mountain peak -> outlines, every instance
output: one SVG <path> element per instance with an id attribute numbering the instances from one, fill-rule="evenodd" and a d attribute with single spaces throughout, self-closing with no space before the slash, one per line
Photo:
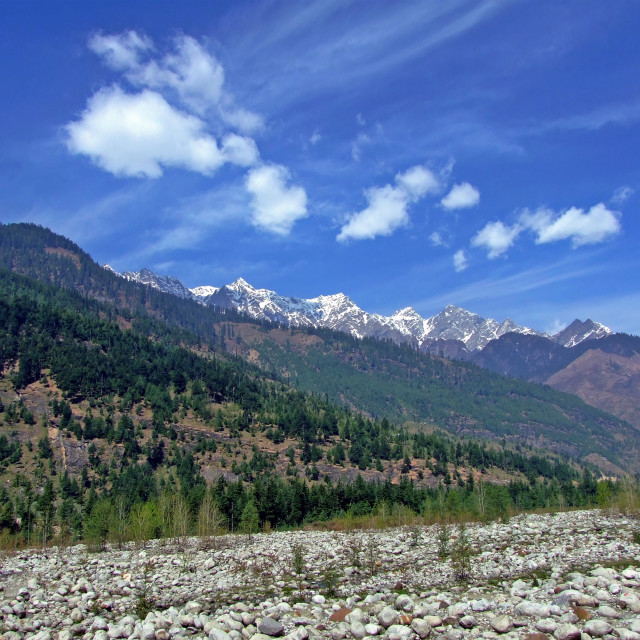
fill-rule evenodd
<path id="1" fill-rule="evenodd" d="M 413 318 L 420 317 L 413 307 L 409 306 L 394 312 L 391 317 L 394 318 Z"/>
<path id="2" fill-rule="evenodd" d="M 241 277 L 225 287 L 200 286 L 188 291 L 176 277 L 158 275 L 146 267 L 137 272 L 123 272 L 122 277 L 171 293 L 179 297 L 195 299 L 202 304 L 235 309 L 259 320 L 266 320 L 290 326 L 328 328 L 348 333 L 359 338 L 369 336 L 401 342 L 410 342 L 428 350 L 430 344 L 439 341 L 458 341 L 466 352 L 480 351 L 490 341 L 510 332 L 538 335 L 546 335 L 518 325 L 508 318 L 501 322 L 484 318 L 461 307 L 450 304 L 434 316 L 424 319 L 411 307 L 405 307 L 387 317 L 360 309 L 348 296 L 341 292 L 308 299 L 281 296 L 273 291 L 255 288 Z M 569 347 L 588 339 L 594 339 L 611 334 L 611 329 L 590 320 L 584 322 L 577 320 L 551 338 L 557 343 Z M 105 265 L 105 269 L 114 270 Z"/>
<path id="3" fill-rule="evenodd" d="M 257 290 L 245 280 L 241 277 L 238 277 L 231 285 L 227 285 L 231 288 L 242 290 L 253 291 Z"/>
<path id="4" fill-rule="evenodd" d="M 595 322 L 590 319 L 583 321 L 576 319 L 564 329 L 552 336 L 551 339 L 565 347 L 572 347 L 586 340 L 597 339 L 612 334 L 612 330 L 601 323 Z"/>

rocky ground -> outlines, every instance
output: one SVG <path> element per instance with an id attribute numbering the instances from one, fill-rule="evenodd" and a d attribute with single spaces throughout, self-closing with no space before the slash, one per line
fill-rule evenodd
<path id="1" fill-rule="evenodd" d="M 143 640 L 191 637 L 215 640 L 266 640 L 283 635 L 287 640 L 346 640 L 378 637 L 393 640 L 488 638 L 527 638 L 531 640 L 583 638 L 640 639 L 640 546 L 636 542 L 640 524 L 632 518 L 598 510 L 552 514 L 519 516 L 506 523 L 471 524 L 464 533 L 452 526 L 447 539 L 438 527 L 409 527 L 370 532 L 293 532 L 165 542 L 159 541 L 96 553 L 82 546 L 16 552 L 2 557 L 0 567 L 0 627 L 3 639 L 34 638 L 44 640 L 137 638 Z M 454 557 L 438 557 L 447 545 Z"/>

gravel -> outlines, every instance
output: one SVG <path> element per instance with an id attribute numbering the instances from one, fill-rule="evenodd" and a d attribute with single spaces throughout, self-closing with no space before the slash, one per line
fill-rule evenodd
<path id="1" fill-rule="evenodd" d="M 150 541 L 143 547 L 130 544 L 95 554 L 82 546 L 21 551 L 3 555 L 0 567 L 0 631 L 3 640 L 30 638 L 41 640 L 179 640 L 183 638 L 218 640 L 369 640 L 467 639 L 492 638 L 640 640 L 640 546 L 631 541 L 639 523 L 631 517 L 597 510 L 518 516 L 505 523 L 469 524 L 466 533 L 472 549 L 468 579 L 459 581 L 450 559 L 439 559 L 436 527 L 410 527 L 371 531 L 330 532 L 308 531 L 220 537 L 212 540 Z M 303 574 L 293 573 L 293 551 L 301 543 L 305 551 Z M 458 529 L 451 527 L 451 541 L 454 545 Z"/>

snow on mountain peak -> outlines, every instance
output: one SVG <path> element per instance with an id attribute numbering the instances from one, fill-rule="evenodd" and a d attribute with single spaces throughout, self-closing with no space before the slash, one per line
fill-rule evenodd
<path id="1" fill-rule="evenodd" d="M 423 318 L 411 307 L 400 309 L 388 317 L 363 311 L 344 293 L 322 295 L 309 299 L 281 296 L 273 291 L 255 288 L 242 278 L 222 287 L 201 286 L 188 290 L 175 277 L 158 275 L 146 268 L 136 272 L 123 272 L 122 276 L 183 298 L 195 299 L 202 304 L 235 309 L 259 320 L 267 320 L 289 326 L 322 327 L 344 332 L 360 338 L 368 336 L 400 342 L 408 342 L 424 348 L 440 341 L 460 341 L 467 351 L 479 351 L 489 342 L 509 332 L 547 336 L 529 328 L 518 325 L 508 318 L 501 322 L 484 318 L 463 308 L 450 304 L 434 316 Z M 585 340 L 598 338 L 612 333 L 608 327 L 588 320 L 584 322 L 577 320 L 550 339 L 566 346 L 573 346 Z M 114 270 L 105 265 L 104 269 Z"/>
<path id="2" fill-rule="evenodd" d="M 255 291 L 257 290 L 248 283 L 248 282 L 241 277 L 237 279 L 231 284 L 226 286 L 233 289 L 251 291 Z M 258 290 L 261 291 L 266 291 L 264 290 Z"/>
<path id="3" fill-rule="evenodd" d="M 205 284 L 204 286 L 200 286 L 190 289 L 191 293 L 198 298 L 203 298 L 208 297 L 216 293 L 220 288 L 216 287 L 206 285 Z"/>
<path id="4" fill-rule="evenodd" d="M 590 319 L 583 321 L 576 319 L 564 329 L 552 336 L 551 339 L 560 344 L 566 347 L 572 347 L 584 341 L 604 337 L 613 333 L 611 329 L 600 323 L 595 322 Z"/>

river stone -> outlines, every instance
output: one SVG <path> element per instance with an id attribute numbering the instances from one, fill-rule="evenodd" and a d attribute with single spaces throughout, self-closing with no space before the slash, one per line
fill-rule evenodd
<path id="1" fill-rule="evenodd" d="M 258 625 L 258 630 L 262 633 L 268 636 L 275 637 L 281 636 L 284 632 L 284 628 L 282 624 L 278 621 L 272 618 L 267 616 L 267 617 L 262 618 Z"/>
<path id="2" fill-rule="evenodd" d="M 231 640 L 231 636 L 223 630 L 217 627 L 212 627 L 208 632 L 209 640 Z"/>
<path id="3" fill-rule="evenodd" d="M 431 632 L 431 626 L 426 619 L 414 618 L 411 624 L 411 627 L 420 638 L 426 638 Z"/>
<path id="4" fill-rule="evenodd" d="M 385 607 L 379 612 L 377 617 L 378 621 L 384 628 L 388 628 L 397 622 L 399 617 L 399 612 L 389 606 Z"/>
<path id="5" fill-rule="evenodd" d="M 399 625 L 392 625 L 386 630 L 386 635 L 389 640 L 404 640 L 408 638 L 412 633 L 412 629 L 410 627 L 403 625 Z"/>
<path id="6" fill-rule="evenodd" d="M 579 628 L 572 624 L 568 623 L 563 623 L 565 624 L 560 624 L 554 633 L 554 637 L 558 640 L 577 640 L 581 638 L 581 632 Z"/>
<path id="7" fill-rule="evenodd" d="M 536 630 L 546 633 L 552 633 L 558 628 L 558 623 L 552 618 L 542 618 L 535 623 Z"/>
<path id="8" fill-rule="evenodd" d="M 459 620 L 459 624 L 462 628 L 466 629 L 470 629 L 478 625 L 477 619 L 472 615 L 465 615 Z"/>
<path id="9" fill-rule="evenodd" d="M 601 637 L 605 635 L 610 633 L 613 629 L 611 625 L 607 621 L 599 619 L 594 619 L 589 621 L 585 624 L 584 631 L 592 637 Z"/>
<path id="10" fill-rule="evenodd" d="M 510 618 L 506 615 L 497 616 L 490 620 L 490 624 L 493 629 L 498 633 L 507 633 L 513 628 L 513 624 Z"/>
<path id="11" fill-rule="evenodd" d="M 548 617 L 550 614 L 550 609 L 548 605 L 525 600 L 516 605 L 514 612 L 516 615 L 520 615 L 532 617 Z"/>
<path id="12" fill-rule="evenodd" d="M 348 623 L 352 624 L 356 622 L 363 624 L 368 620 L 368 616 L 363 612 L 361 608 L 354 608 L 350 613 L 346 615 L 345 619 Z"/>
<path id="13" fill-rule="evenodd" d="M 482 612 L 490 610 L 492 606 L 492 603 L 485 599 L 477 599 L 479 600 L 474 600 L 470 602 L 471 607 L 472 611 L 477 612 Z"/>
<path id="14" fill-rule="evenodd" d="M 350 623 L 350 630 L 352 635 L 356 640 L 360 640 L 366 636 L 367 634 L 364 626 L 361 622 L 356 620 Z"/>
<path id="15" fill-rule="evenodd" d="M 617 619 L 620 618 L 620 614 L 616 610 L 611 607 L 606 605 L 602 605 L 597 609 L 595 613 L 600 616 L 607 618 Z"/>

